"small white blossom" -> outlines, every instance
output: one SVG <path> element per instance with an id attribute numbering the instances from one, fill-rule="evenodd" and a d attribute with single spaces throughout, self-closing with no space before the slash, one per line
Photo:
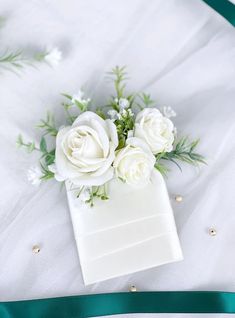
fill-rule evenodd
<path id="1" fill-rule="evenodd" d="M 128 110 L 124 109 L 123 109 L 120 114 L 122 118 L 123 117 L 124 118 L 129 117 L 133 117 L 134 115 L 134 114 L 131 109 L 126 109 Z"/>
<path id="2" fill-rule="evenodd" d="M 120 98 L 118 103 L 121 110 L 122 110 L 128 107 L 129 106 L 129 102 L 128 99 L 124 98 Z"/>
<path id="3" fill-rule="evenodd" d="M 86 98 L 82 98 L 84 97 L 84 92 L 81 90 L 79 90 L 78 93 L 73 95 L 72 98 L 72 103 L 75 104 L 76 104 L 76 102 L 80 103 L 81 104 L 87 105 L 90 101 L 90 98 L 84 99 Z"/>
<path id="4" fill-rule="evenodd" d="M 168 118 L 174 117 L 176 116 L 176 112 L 169 106 L 164 106 L 162 111 L 164 116 Z"/>
<path id="5" fill-rule="evenodd" d="M 34 166 L 34 167 L 29 168 L 27 172 L 27 176 L 28 180 L 31 184 L 35 186 L 39 186 L 42 180 L 41 177 L 43 176 L 42 172 L 38 166 Z"/>
<path id="6" fill-rule="evenodd" d="M 132 110 L 130 109 L 128 109 L 129 116 L 132 117 L 134 116 L 134 114 Z"/>
<path id="7" fill-rule="evenodd" d="M 110 119 L 114 121 L 117 117 L 118 118 L 117 114 L 118 116 L 118 112 L 116 110 L 112 109 L 108 111 L 107 114 L 109 115 Z"/>
<path id="8" fill-rule="evenodd" d="M 55 47 L 56 48 L 51 49 L 45 56 L 44 58 L 46 62 L 52 66 L 52 67 L 56 67 L 58 65 L 62 58 L 62 53 L 59 49 Z"/>
<path id="9" fill-rule="evenodd" d="M 80 201 L 84 203 L 90 199 L 91 195 L 91 191 L 90 187 L 87 187 L 83 189 L 79 196 Z"/>

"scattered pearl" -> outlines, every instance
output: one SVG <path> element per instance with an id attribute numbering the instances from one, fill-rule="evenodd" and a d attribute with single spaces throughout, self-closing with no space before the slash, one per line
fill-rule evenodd
<path id="1" fill-rule="evenodd" d="M 176 195 L 175 197 L 175 201 L 179 203 L 183 201 L 183 197 L 180 195 Z"/>
<path id="2" fill-rule="evenodd" d="M 216 236 L 217 232 L 216 229 L 212 228 L 210 228 L 209 231 L 209 235 L 212 236 Z"/>
<path id="3" fill-rule="evenodd" d="M 137 289 L 133 284 L 129 289 L 130 292 L 136 292 L 137 290 Z"/>
<path id="4" fill-rule="evenodd" d="M 32 251 L 36 254 L 40 252 L 40 247 L 38 245 L 34 245 L 36 246 L 33 246 Z"/>

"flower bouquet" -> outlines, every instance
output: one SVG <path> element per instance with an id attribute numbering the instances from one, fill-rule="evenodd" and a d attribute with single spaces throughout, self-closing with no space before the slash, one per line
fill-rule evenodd
<path id="1" fill-rule="evenodd" d="M 180 168 L 178 161 L 182 161 L 192 164 L 204 163 L 204 158 L 199 154 L 194 152 L 199 140 L 191 142 L 185 137 L 177 139 L 175 126 L 170 118 L 177 114 L 169 107 L 164 107 L 161 111 L 154 107 L 155 103 L 148 94 L 125 94 L 126 73 L 125 68 L 115 67 L 110 74 L 113 80 L 115 88 L 115 95 L 110 97 L 107 104 L 102 107 L 94 108 L 94 102 L 89 98 L 85 98 L 82 90 L 76 95 L 63 94 L 67 101 L 63 103 L 66 116 L 64 126 L 57 129 L 53 116 L 48 114 L 46 120 L 42 120 L 39 125 L 43 132 L 39 145 L 35 141 L 26 142 L 19 136 L 17 142 L 19 146 L 23 146 L 30 152 L 37 150 L 40 154 L 40 165 L 29 170 L 28 175 L 29 180 L 35 185 L 54 177 L 59 182 L 65 183 L 70 211 L 85 284 L 96 282 L 171 262 L 181 260 L 183 257 L 175 225 L 173 214 L 163 176 L 167 174 L 168 169 L 164 162 L 171 161 Z M 48 149 L 46 134 L 55 137 L 55 145 L 53 149 Z"/>

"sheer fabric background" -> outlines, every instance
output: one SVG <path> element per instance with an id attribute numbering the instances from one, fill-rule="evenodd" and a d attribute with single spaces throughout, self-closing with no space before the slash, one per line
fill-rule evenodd
<path id="1" fill-rule="evenodd" d="M 0 121 L 0 190 L 0 300 L 15 300 L 92 293 L 127 291 L 130 285 L 134 285 L 140 290 L 216 290 L 235 291 L 235 235 L 234 176 L 235 144 L 234 140 L 235 128 L 235 29 L 200 0 L 155 0 L 151 1 L 137 0 L 126 1 L 122 0 L 54 1 L 40 0 L 28 1 L 2 0 L 0 6 L 1 15 L 8 17 L 5 26 L 0 30 L 1 48 L 21 48 L 32 52 L 48 46 L 58 46 L 63 54 L 63 59 L 55 70 L 45 65 L 38 65 L 38 70 L 27 66 L 18 77 L 10 72 L 1 72 L 0 99 L 1 110 Z M 112 90 L 105 77 L 105 72 L 116 65 L 127 65 L 130 76 L 129 89 L 150 92 L 159 107 L 170 105 L 178 114 L 174 121 L 178 129 L 177 133 L 202 138 L 199 149 L 206 157 L 209 164 L 198 170 L 183 164 L 183 174 L 173 165 L 167 181 L 184 255 L 184 261 L 164 266 L 84 287 L 65 193 L 56 182 L 51 181 L 37 189 L 28 184 L 26 170 L 36 162 L 37 156 L 30 156 L 15 148 L 15 139 L 20 132 L 27 138 L 38 138 L 39 132 L 33 128 L 48 110 L 54 111 L 59 125 L 63 122 L 60 92 L 76 93 L 81 86 L 101 104 Z M 39 244 L 42 251 L 38 254 L 31 253 L 33 244 Z M 213 238 L 207 233 L 210 227 L 216 227 L 217 235 Z M 179 204 L 174 201 L 175 194 L 183 195 L 183 202 Z M 174 317 L 177 315 L 166 315 L 163 317 Z M 145 315 L 159 317 L 164 315 Z"/>

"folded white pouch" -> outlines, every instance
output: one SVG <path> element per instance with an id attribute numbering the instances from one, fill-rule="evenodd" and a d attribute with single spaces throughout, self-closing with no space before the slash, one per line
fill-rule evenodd
<path id="1" fill-rule="evenodd" d="M 165 183 L 162 176 L 159 172 L 155 171 L 150 184 L 143 188 L 139 189 L 134 188 L 116 179 L 112 180 L 109 185 L 109 195 L 110 199 L 106 201 L 97 200 L 92 208 L 86 205 L 82 205 L 67 185 L 67 193 L 70 210 L 84 281 L 86 285 L 153 267 L 167 263 L 181 260 L 183 258 L 172 211 Z"/>

